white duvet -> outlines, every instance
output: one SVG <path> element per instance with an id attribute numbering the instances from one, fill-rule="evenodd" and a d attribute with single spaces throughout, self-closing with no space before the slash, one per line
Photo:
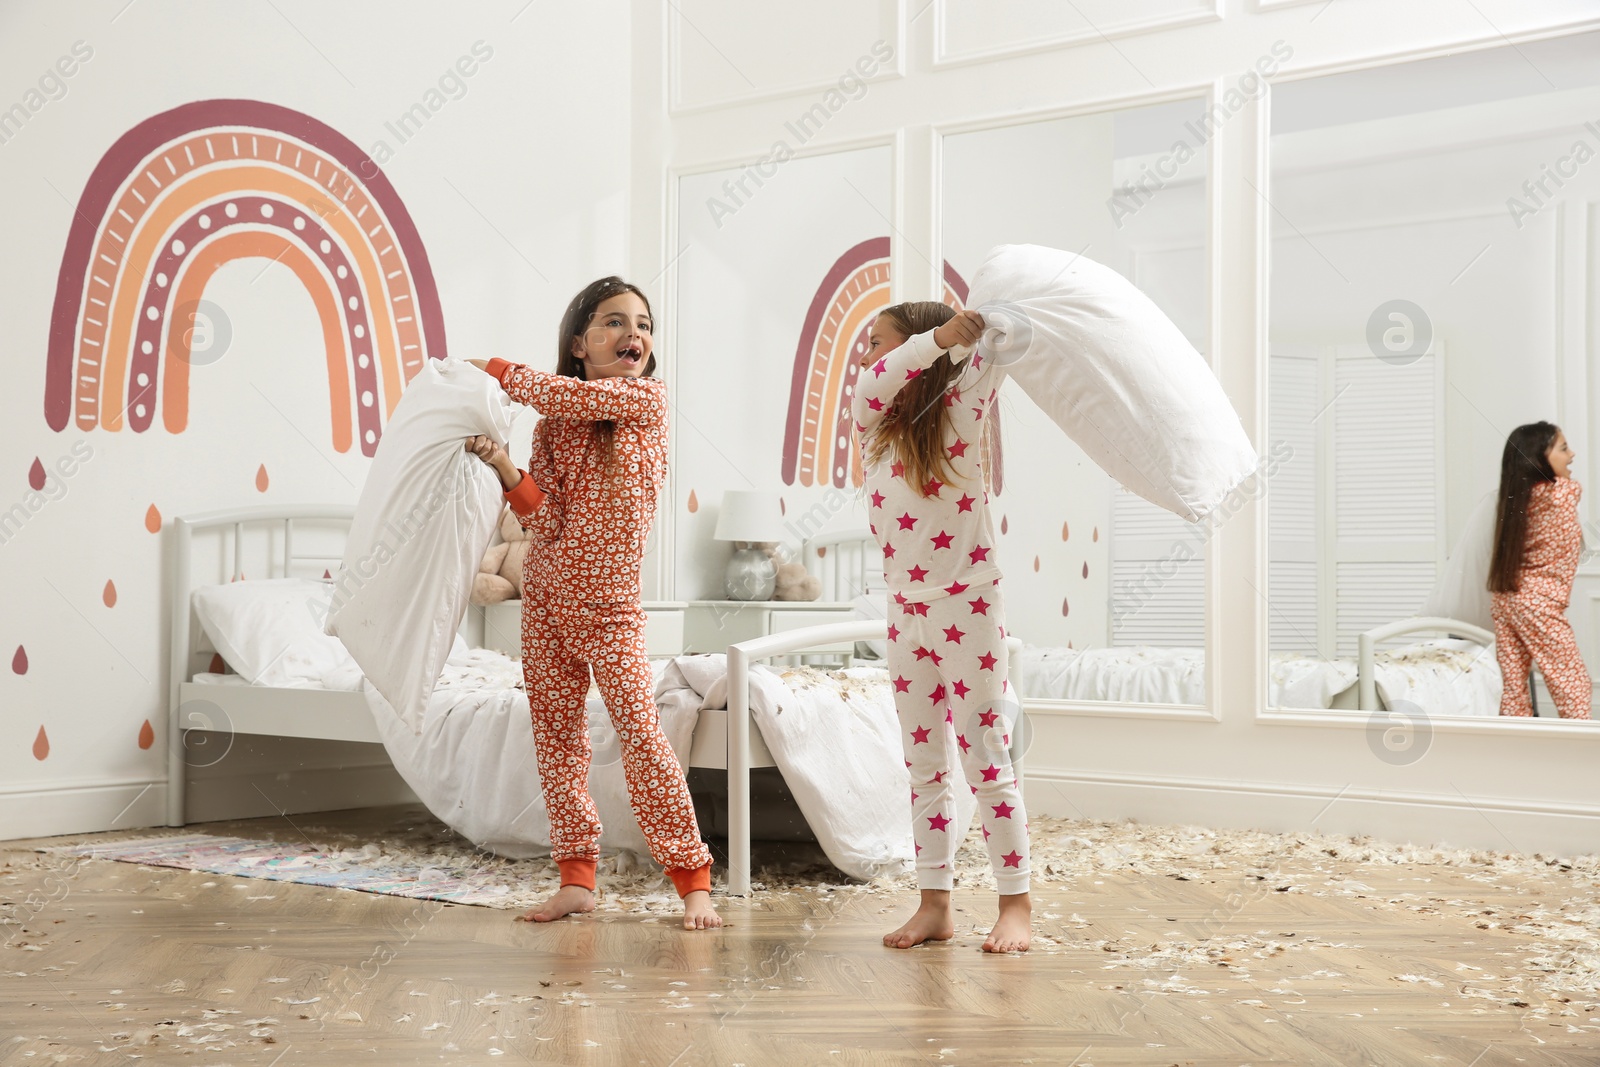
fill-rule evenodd
<path id="1" fill-rule="evenodd" d="M 1203 649 L 1186 647 L 1130 646 L 1077 650 L 1068 648 L 1025 646 L 1016 673 L 1018 693 L 1025 698 L 1178 705 L 1204 705 L 1205 658 Z M 1442 639 L 1423 641 L 1375 654 L 1375 679 L 1379 697 L 1387 708 L 1406 700 L 1433 716 L 1497 716 L 1501 692 L 1500 674 L 1493 650 L 1465 640 Z M 1354 660 L 1322 658 L 1293 653 L 1272 653 L 1269 703 L 1273 708 L 1356 709 L 1358 672 Z"/>

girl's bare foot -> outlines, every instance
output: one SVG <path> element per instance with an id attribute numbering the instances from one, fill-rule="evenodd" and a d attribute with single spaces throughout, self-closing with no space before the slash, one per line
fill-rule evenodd
<path id="1" fill-rule="evenodd" d="M 685 912 L 683 922 L 684 929 L 688 930 L 720 928 L 724 923 L 710 902 L 710 893 L 703 890 L 694 890 L 684 897 Z"/>
<path id="2" fill-rule="evenodd" d="M 1031 939 L 1031 902 L 1028 892 L 1011 895 L 1000 895 L 999 900 L 999 917 L 982 947 L 984 952 L 995 953 L 1020 952 L 1029 950 Z"/>
<path id="3" fill-rule="evenodd" d="M 953 910 L 949 891 L 922 890 L 918 909 L 906 923 L 896 930 L 884 936 L 883 943 L 888 947 L 906 949 L 930 940 L 947 940 L 954 936 Z"/>
<path id="4" fill-rule="evenodd" d="M 560 919 L 572 914 L 588 912 L 594 910 L 595 902 L 593 891 L 576 885 L 564 885 L 541 905 L 528 911 L 519 917 L 518 921 L 548 922 Z"/>

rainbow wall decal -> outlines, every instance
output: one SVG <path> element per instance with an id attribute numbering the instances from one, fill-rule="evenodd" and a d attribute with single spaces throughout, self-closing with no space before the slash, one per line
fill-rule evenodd
<path id="1" fill-rule="evenodd" d="M 50 428 L 149 430 L 159 409 L 165 429 L 176 434 L 187 428 L 194 310 L 211 276 L 225 263 L 250 256 L 275 260 L 293 270 L 315 303 L 325 343 L 333 448 L 344 453 L 358 437 L 363 454 L 374 454 L 386 418 L 425 358 L 443 358 L 447 349 L 438 294 L 419 234 L 397 193 L 373 160 L 339 132 L 301 112 L 259 101 L 206 99 L 150 117 L 119 138 L 96 165 L 81 196 L 60 267 L 49 340 L 44 408 Z"/>
<path id="2" fill-rule="evenodd" d="M 846 251 L 829 270 L 813 297 L 801 332 L 792 374 L 782 471 L 785 484 L 811 486 L 861 486 L 863 474 L 851 424 L 849 399 L 857 379 L 860 357 L 866 352 L 871 321 L 890 301 L 888 236 L 866 240 Z M 986 467 L 994 493 L 1000 489 L 999 409 L 995 410 L 984 439 Z M 944 302 L 960 309 L 969 294 L 967 284 L 947 261 L 944 265 Z"/>

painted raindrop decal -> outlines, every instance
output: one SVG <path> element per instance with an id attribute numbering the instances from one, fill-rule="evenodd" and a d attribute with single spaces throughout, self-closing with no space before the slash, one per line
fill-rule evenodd
<path id="1" fill-rule="evenodd" d="M 1000 529 L 1002 536 L 1008 532 L 1008 517 L 1003 514 Z"/>
<path id="2" fill-rule="evenodd" d="M 1039 572 L 1041 565 L 1041 561 L 1040 557 L 1036 555 L 1033 562 L 1033 569 L 1035 572 Z"/>
<path id="3" fill-rule="evenodd" d="M 19 645 L 13 657 L 12 664 L 13 672 L 18 675 L 23 675 L 27 673 L 29 665 L 28 658 L 24 646 Z"/>
<path id="4" fill-rule="evenodd" d="M 36 491 L 42 490 L 46 483 L 46 473 L 41 461 L 37 456 L 30 467 L 28 479 L 30 487 Z"/>
<path id="5" fill-rule="evenodd" d="M 687 511 L 692 514 L 697 513 L 699 506 L 698 498 L 694 490 L 691 489 L 687 502 Z"/>
<path id="6" fill-rule="evenodd" d="M 786 516 L 786 503 L 785 499 L 780 496 L 780 515 Z"/>
<path id="7" fill-rule="evenodd" d="M 163 521 L 160 511 L 154 504 L 151 504 L 146 513 L 144 522 L 146 530 L 152 534 L 157 533 L 161 530 Z"/>
<path id="8" fill-rule="evenodd" d="M 112 608 L 117 604 L 117 593 L 113 580 L 108 580 L 103 590 L 102 597 L 105 607 Z"/>
<path id="9" fill-rule="evenodd" d="M 331 574 L 329 570 L 325 569 L 323 576 L 322 576 L 324 580 L 331 580 Z"/>
<path id="10" fill-rule="evenodd" d="M 1062 605 L 1062 614 L 1064 617 L 1069 615 L 1070 609 L 1068 599 L 1064 597 Z"/>
<path id="11" fill-rule="evenodd" d="M 48 757 L 50 750 L 49 741 L 44 727 L 41 724 L 32 747 L 32 753 L 36 760 L 42 761 Z"/>
<path id="12" fill-rule="evenodd" d="M 1089 574 L 1089 568 L 1087 562 L 1085 561 L 1082 568 L 1082 574 L 1083 578 L 1087 579 Z"/>
<path id="13" fill-rule="evenodd" d="M 269 477 L 263 463 L 258 469 L 255 480 L 255 485 L 258 491 L 263 493 L 267 491 L 269 484 Z"/>
<path id="14" fill-rule="evenodd" d="M 1069 540 L 1069 524 L 1065 520 L 1063 523 L 1061 535 L 1063 542 Z"/>
<path id="15" fill-rule="evenodd" d="M 819 546 L 816 550 L 818 557 L 821 558 L 825 557 L 827 549 L 826 546 Z"/>
<path id="16" fill-rule="evenodd" d="M 225 662 L 219 653 L 214 653 L 208 668 L 208 673 L 219 674 L 226 673 L 227 670 Z"/>
<path id="17" fill-rule="evenodd" d="M 138 744 L 140 749 L 147 750 L 154 744 L 155 737 L 152 725 L 148 719 L 145 719 L 138 735 Z"/>
<path id="18" fill-rule="evenodd" d="M 1098 531 L 1098 527 L 1094 526 L 1092 533 L 1092 540 L 1097 543 L 1099 538 Z"/>

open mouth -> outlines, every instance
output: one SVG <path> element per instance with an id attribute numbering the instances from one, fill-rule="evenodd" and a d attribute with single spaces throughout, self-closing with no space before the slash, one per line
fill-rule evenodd
<path id="1" fill-rule="evenodd" d="M 636 366 L 642 361 L 643 357 L 642 349 L 636 345 L 628 345 L 618 350 L 616 354 L 618 360 L 630 366 Z"/>

